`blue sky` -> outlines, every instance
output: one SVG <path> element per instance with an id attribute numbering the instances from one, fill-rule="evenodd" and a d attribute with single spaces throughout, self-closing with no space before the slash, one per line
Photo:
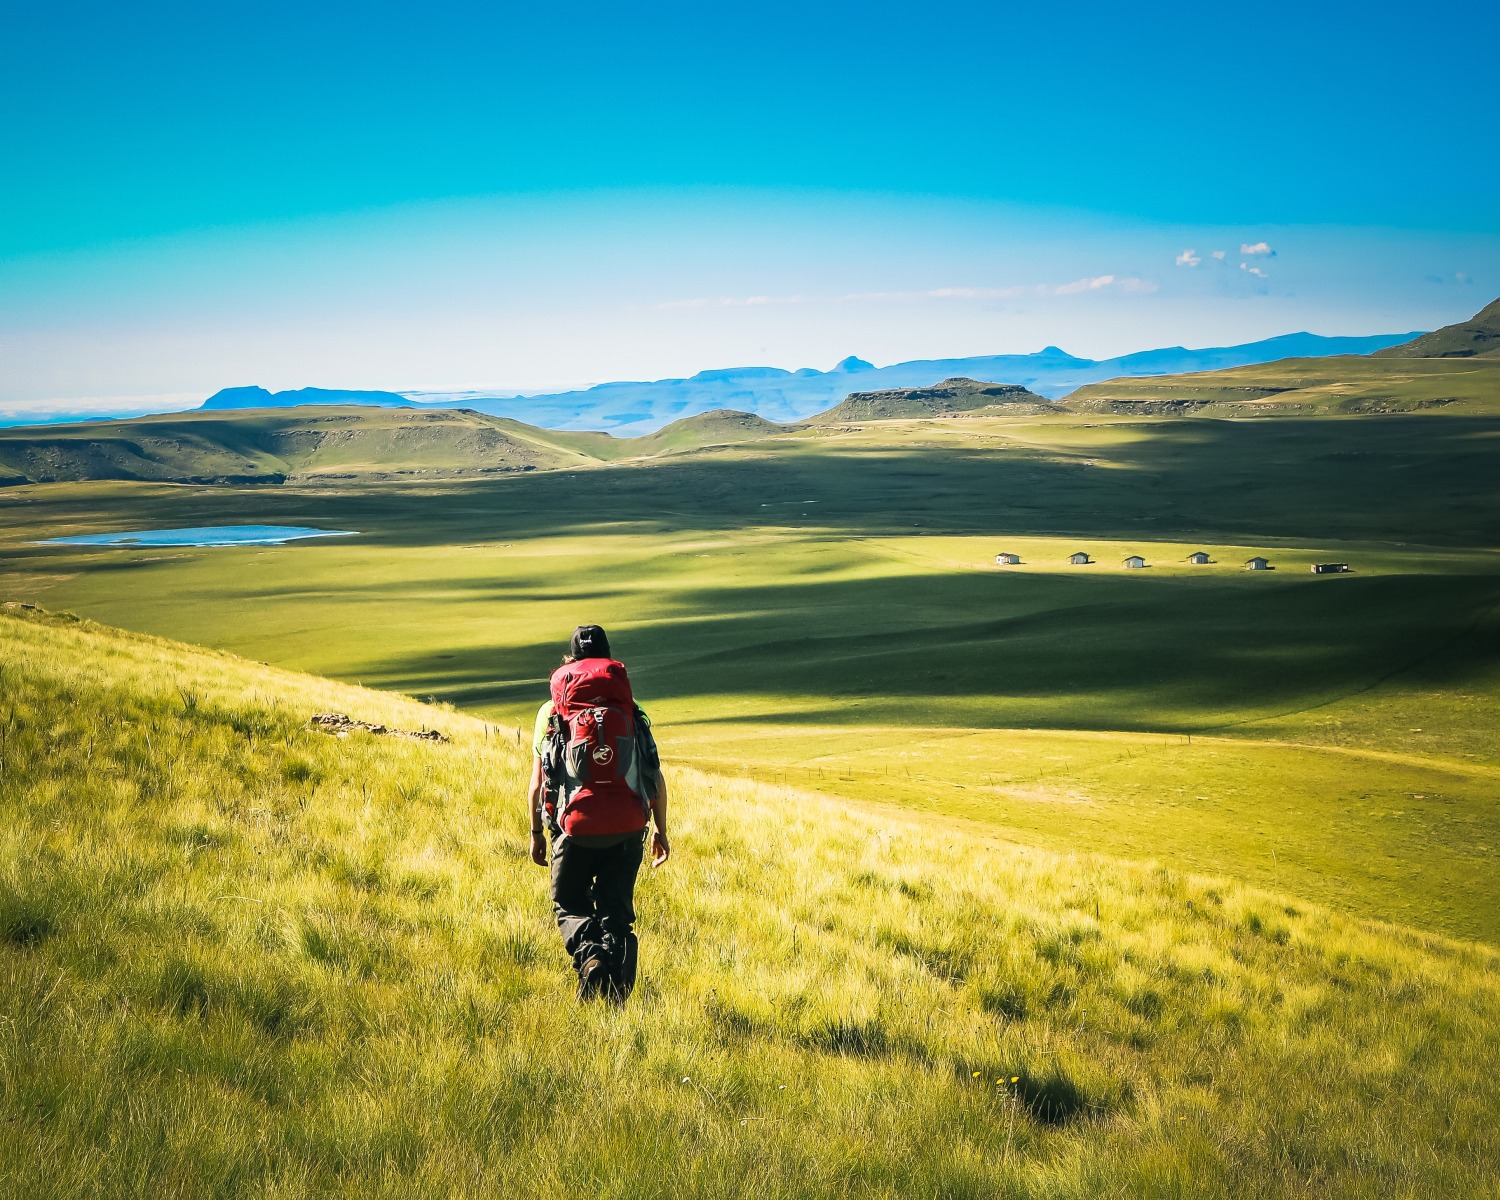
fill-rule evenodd
<path id="1" fill-rule="evenodd" d="M 1500 150 L 1486 120 L 1499 16 L 1487 5 L 1440 23 L 1430 10 L 1346 4 L 1207 6 L 872 4 L 465 6 L 446 4 L 97 5 L 13 3 L 0 47 L 0 405 L 197 394 L 227 384 L 419 387 L 518 386 L 671 374 L 742 362 L 825 366 L 848 352 L 876 360 L 1061 346 L 1097 355 L 1161 344 L 1240 341 L 1297 328 L 1346 334 L 1425 327 L 1470 313 L 1500 293 Z"/>

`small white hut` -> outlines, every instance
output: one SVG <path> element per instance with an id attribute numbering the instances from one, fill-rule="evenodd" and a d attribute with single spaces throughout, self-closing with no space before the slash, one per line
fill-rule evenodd
<path id="1" fill-rule="evenodd" d="M 1137 555 L 1131 555 L 1123 559 L 1123 566 L 1128 569 L 1141 569 L 1146 567 L 1147 563 L 1143 556 Z"/>
<path id="2" fill-rule="evenodd" d="M 1022 560 L 1019 554 L 1005 552 L 995 555 L 995 561 L 997 565 L 1020 565 Z"/>
<path id="3" fill-rule="evenodd" d="M 1212 559 L 1208 553 L 1201 551 L 1191 553 L 1187 558 L 1187 562 L 1196 565 L 1202 565 L 1211 563 Z"/>
<path id="4" fill-rule="evenodd" d="M 1253 571 L 1262 571 L 1272 569 L 1268 559 L 1260 556 L 1255 556 L 1246 561 L 1245 565 L 1246 569 Z"/>
<path id="5" fill-rule="evenodd" d="M 1092 561 L 1086 552 L 1079 551 L 1072 554 L 1069 559 L 1069 563 L 1073 565 L 1085 565 L 1091 563 Z"/>

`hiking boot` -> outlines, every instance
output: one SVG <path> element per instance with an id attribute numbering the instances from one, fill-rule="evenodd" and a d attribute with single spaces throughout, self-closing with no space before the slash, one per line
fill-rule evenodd
<path id="1" fill-rule="evenodd" d="M 604 990 L 605 997 L 618 1006 L 623 1005 L 633 990 L 635 984 L 637 971 L 638 945 L 636 936 L 633 931 L 627 934 L 623 943 L 618 950 Z"/>
<path id="2" fill-rule="evenodd" d="M 611 971 L 606 977 L 601 993 L 604 998 L 615 1006 L 623 1006 L 632 990 L 633 980 L 623 979 L 618 971 Z"/>
<path id="3" fill-rule="evenodd" d="M 603 957 L 596 955 L 588 959 L 579 969 L 578 1000 L 590 1000 L 598 995 L 608 982 L 609 978 L 608 964 Z"/>

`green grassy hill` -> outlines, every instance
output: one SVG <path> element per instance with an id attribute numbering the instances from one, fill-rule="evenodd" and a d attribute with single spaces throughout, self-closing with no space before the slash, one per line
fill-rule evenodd
<path id="1" fill-rule="evenodd" d="M 1061 402 L 1076 412 L 1140 416 L 1212 416 L 1223 417 L 1375 415 L 1432 410 L 1459 415 L 1500 415 L 1500 299 L 1469 320 L 1418 337 L 1409 342 L 1377 351 L 1368 357 L 1338 356 L 1321 359 L 1291 359 L 1225 370 L 1155 377 L 1118 379 L 1079 388 Z"/>
<path id="2" fill-rule="evenodd" d="M 632 455 L 644 456 L 756 441 L 787 432 L 787 427 L 766 420 L 754 414 L 731 409 L 720 409 L 673 422 L 652 434 L 630 439 L 620 439 Z"/>
<path id="3" fill-rule="evenodd" d="M 1261 365 L 1197 374 L 1116 380 L 1082 387 L 1061 402 L 1075 412 L 1141 416 L 1291 417 L 1376 415 L 1428 411 L 1454 415 L 1500 415 L 1500 360 L 1493 358 L 1350 358 L 1292 359 Z"/>
<path id="4" fill-rule="evenodd" d="M 1384 358 L 1442 358 L 1493 357 L 1500 356 L 1500 299 L 1497 299 L 1470 319 L 1420 336 L 1406 343 L 1376 351 L 1374 356 Z"/>
<path id="5" fill-rule="evenodd" d="M 1500 989 L 1495 952 L 1344 917 L 1306 902 L 1164 867 L 1019 849 L 960 819 L 920 819 L 674 767 L 676 855 L 640 889 L 643 983 L 626 1010 L 576 1006 L 546 908 L 544 874 L 524 859 L 520 740 L 455 712 L 14 607 L 0 614 L 0 797 L 0 1183 L 14 1196 L 704 1196 L 1494 1196 L 1500 1100 Z M 307 718 L 327 708 L 402 728 L 440 727 L 447 745 L 313 732 Z"/>
<path id="6" fill-rule="evenodd" d="M 314 407 L 229 413 L 202 412 L 52 427 L 0 429 L 0 482 L 48 482 L 103 479 L 201 483 L 280 483 L 290 480 L 463 475 L 570 466 L 598 461 L 576 446 L 588 436 L 554 434 L 512 421 L 462 410 L 418 411 L 407 409 Z"/>
<path id="7" fill-rule="evenodd" d="M 966 378 L 950 378 L 930 387 L 852 393 L 837 405 L 809 419 L 809 424 L 835 424 L 896 418 L 930 417 L 944 414 L 980 410 L 1002 410 L 1016 416 L 1033 416 L 1058 410 L 1050 401 L 1018 385 L 985 383 Z"/>
<path id="8" fill-rule="evenodd" d="M 357 480 L 470 477 L 524 470 L 572 468 L 759 439 L 785 432 L 785 428 L 748 413 L 720 410 L 677 421 L 650 435 L 621 439 L 601 432 L 544 430 L 510 419 L 464 410 L 324 406 L 238 412 L 202 412 L 51 427 L 0 429 L 0 485 L 100 480 L 122 480 L 205 484 L 312 483 Z"/>

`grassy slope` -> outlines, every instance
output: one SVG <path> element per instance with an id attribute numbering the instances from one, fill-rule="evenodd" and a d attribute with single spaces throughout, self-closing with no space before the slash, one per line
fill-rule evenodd
<path id="1" fill-rule="evenodd" d="M 138 479 L 152 481 L 192 481 L 218 478 L 275 482 L 289 476 L 467 473 L 528 468 L 573 466 L 597 461 L 570 443 L 574 440 L 507 420 L 464 411 L 415 412 L 407 409 L 303 407 L 299 409 L 192 413 L 37 429 L 0 429 L 0 472 L 12 480 Z"/>
<path id="2" fill-rule="evenodd" d="M 651 434 L 631 439 L 621 439 L 629 445 L 631 453 L 639 456 L 698 449 L 760 440 L 786 432 L 786 428 L 751 413 L 728 409 L 720 409 L 676 421 Z"/>
<path id="3" fill-rule="evenodd" d="M 1377 357 L 1390 358 L 1434 358 L 1484 356 L 1500 356 L 1500 299 L 1496 299 L 1468 321 L 1457 323 L 1420 336 L 1409 342 L 1375 352 Z"/>
<path id="4" fill-rule="evenodd" d="M 1454 415 L 1500 415 L 1500 362 L 1491 357 L 1473 359 L 1369 358 L 1346 356 L 1323 359 L 1290 359 L 1268 364 L 1195 374 L 1115 380 L 1081 387 L 1062 402 L 1080 412 L 1163 413 L 1186 410 L 1209 416 L 1330 416 L 1342 414 L 1381 414 L 1428 410 Z"/>
<path id="5" fill-rule="evenodd" d="M 523 860 L 520 747 L 459 714 L 85 624 L 13 612 L 0 615 L 0 669 L 4 675 L 0 878 L 0 1191 L 33 1199 L 87 1195 L 614 1196 L 1494 1196 L 1500 1007 L 1494 953 L 1336 916 L 1317 907 L 1178 872 L 997 846 L 967 828 L 849 810 L 805 793 L 676 771 L 677 856 L 642 883 L 643 985 L 625 1012 L 575 1006 L 545 907 L 543 874 Z M 307 715 L 329 707 L 407 727 L 437 724 L 455 739 L 447 747 L 311 733 Z"/>
<path id="6" fill-rule="evenodd" d="M 750 414 L 720 410 L 677 421 L 650 435 L 626 439 L 591 431 L 554 431 L 467 410 L 420 411 L 366 407 L 318 407 L 238 412 L 201 412 L 33 429 L 0 429 L 0 486 L 34 482 L 125 480 L 164 482 L 313 482 L 353 478 L 471 476 L 522 469 L 573 468 L 760 439 L 785 432 L 784 428 Z"/>

